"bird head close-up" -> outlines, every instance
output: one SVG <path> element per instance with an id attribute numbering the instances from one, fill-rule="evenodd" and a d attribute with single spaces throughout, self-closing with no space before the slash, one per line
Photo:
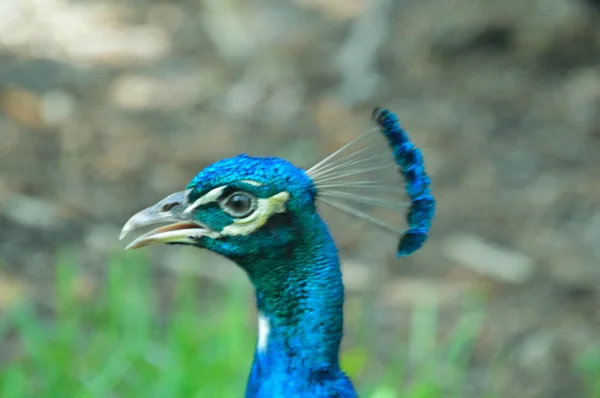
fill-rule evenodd
<path id="1" fill-rule="evenodd" d="M 149 208 L 143 210 L 130 219 L 123 230 L 123 235 L 140 227 L 158 223 L 169 223 L 140 236 L 127 247 L 131 249 L 156 243 L 181 244 L 205 248 L 229 258 L 241 265 L 249 272 L 254 271 L 246 265 L 248 261 L 288 258 L 294 251 L 294 245 L 303 240 L 302 232 L 312 233 L 314 222 L 316 189 L 312 181 L 303 170 L 282 159 L 276 158 L 259 158 L 242 155 L 216 162 L 203 170 L 194 177 L 185 190 L 170 195 Z"/>
<path id="2" fill-rule="evenodd" d="M 435 205 L 420 151 L 410 142 L 394 113 L 376 107 L 373 114 L 377 127 L 361 135 L 306 171 L 280 158 L 242 155 L 218 161 L 199 172 L 184 190 L 170 195 L 133 216 L 123 227 L 121 238 L 139 228 L 157 224 L 164 224 L 135 238 L 126 248 L 134 249 L 158 243 L 188 245 L 210 250 L 233 261 L 246 272 L 255 289 L 259 326 L 256 351 L 247 390 L 247 397 L 265 396 L 355 397 L 353 385 L 339 366 L 339 349 L 343 331 L 344 290 L 337 248 L 326 224 L 318 211 L 317 202 L 321 202 L 347 214 L 365 220 L 399 236 L 398 256 L 410 255 L 425 242 L 434 213 Z M 405 231 L 361 209 L 364 204 L 379 206 L 405 215 L 408 227 Z M 370 172 L 391 171 L 396 181 L 371 179 Z"/>
<path id="3" fill-rule="evenodd" d="M 437 398 L 459 397 L 600 398 L 600 31 L 600 0 L 479 0 L 427 1 L 371 0 L 220 1 L 0 0 L 0 389 L 0 398 L 60 397 L 261 398 Z"/>

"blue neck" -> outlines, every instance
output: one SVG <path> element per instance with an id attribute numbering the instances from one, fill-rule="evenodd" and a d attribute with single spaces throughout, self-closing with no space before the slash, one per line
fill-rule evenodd
<path id="1" fill-rule="evenodd" d="M 316 214 L 308 219 L 298 220 L 294 226 L 296 232 L 294 250 L 287 247 L 269 254 L 264 253 L 238 260 L 241 266 L 246 269 L 255 288 L 259 315 L 259 337 L 245 397 L 322 397 L 338 396 L 343 398 L 356 396 L 350 381 L 339 368 L 339 349 L 343 331 L 343 310 L 344 292 L 337 250 L 324 222 Z"/>

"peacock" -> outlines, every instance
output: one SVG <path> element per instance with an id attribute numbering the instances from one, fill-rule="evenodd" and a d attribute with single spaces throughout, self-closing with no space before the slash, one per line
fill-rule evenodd
<path id="1" fill-rule="evenodd" d="M 184 191 L 175 193 L 134 215 L 123 227 L 121 239 L 135 229 L 157 223 L 164 224 L 134 239 L 126 248 L 133 249 L 157 243 L 189 245 L 209 250 L 230 259 L 245 271 L 254 288 L 258 319 L 258 336 L 245 394 L 246 398 L 263 397 L 358 397 L 353 384 L 339 366 L 339 352 L 343 331 L 344 288 L 337 249 L 327 225 L 318 212 L 317 203 L 323 203 L 351 216 L 360 218 L 400 236 L 396 255 L 407 256 L 419 249 L 426 241 L 436 205 L 420 149 L 414 147 L 394 112 L 376 107 L 373 112 L 374 128 L 365 132 L 309 169 L 298 168 L 284 159 L 273 157 L 252 157 L 245 154 L 221 160 L 206 167 L 193 178 Z M 397 228 L 392 217 L 368 211 L 368 207 L 385 209 L 406 218 L 408 230 Z M 389 170 L 392 177 L 378 177 Z"/>

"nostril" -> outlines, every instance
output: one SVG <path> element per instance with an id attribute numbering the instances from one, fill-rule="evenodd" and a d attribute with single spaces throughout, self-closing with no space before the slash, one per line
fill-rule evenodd
<path id="1" fill-rule="evenodd" d="M 167 203 L 162 206 L 161 209 L 162 212 L 167 212 L 174 208 L 176 206 L 180 205 L 180 203 L 178 202 L 170 202 L 172 203 Z"/>

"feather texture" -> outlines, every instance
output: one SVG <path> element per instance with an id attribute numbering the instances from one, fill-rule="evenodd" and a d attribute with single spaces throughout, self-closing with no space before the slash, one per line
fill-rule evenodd
<path id="1" fill-rule="evenodd" d="M 400 236 L 397 254 L 403 256 L 409 255 L 420 248 L 426 240 L 435 211 L 435 199 L 431 193 L 429 176 L 425 172 L 423 158 L 419 149 L 410 142 L 408 135 L 402 128 L 396 115 L 386 109 L 374 108 L 373 119 L 377 127 L 361 135 L 307 170 L 307 174 L 313 181 L 318 193 L 317 200 L 338 210 L 376 225 Z M 409 228 L 404 229 L 387 221 L 389 217 L 373 215 L 369 207 L 383 209 L 389 212 L 404 214 Z"/>
<path id="2" fill-rule="evenodd" d="M 343 332 L 344 288 L 337 249 L 326 224 L 317 211 L 315 203 L 319 201 L 345 213 L 372 223 L 400 236 L 398 255 L 407 255 L 418 249 L 426 240 L 435 208 L 421 154 L 412 144 L 393 113 L 379 108 L 373 113 L 377 127 L 354 140 L 306 171 L 280 158 L 260 158 L 241 155 L 216 162 L 198 173 L 184 191 L 170 195 L 152 206 L 137 213 L 123 226 L 122 237 L 140 227 L 156 223 L 169 223 L 140 236 L 127 246 L 132 249 L 156 243 L 183 244 L 209 250 L 229 258 L 246 272 L 255 290 L 259 322 L 257 344 L 245 394 L 246 398 L 357 398 L 351 381 L 339 366 L 339 350 Z M 373 208 L 406 217 L 408 229 L 404 230 L 386 217 L 373 213 Z"/>

